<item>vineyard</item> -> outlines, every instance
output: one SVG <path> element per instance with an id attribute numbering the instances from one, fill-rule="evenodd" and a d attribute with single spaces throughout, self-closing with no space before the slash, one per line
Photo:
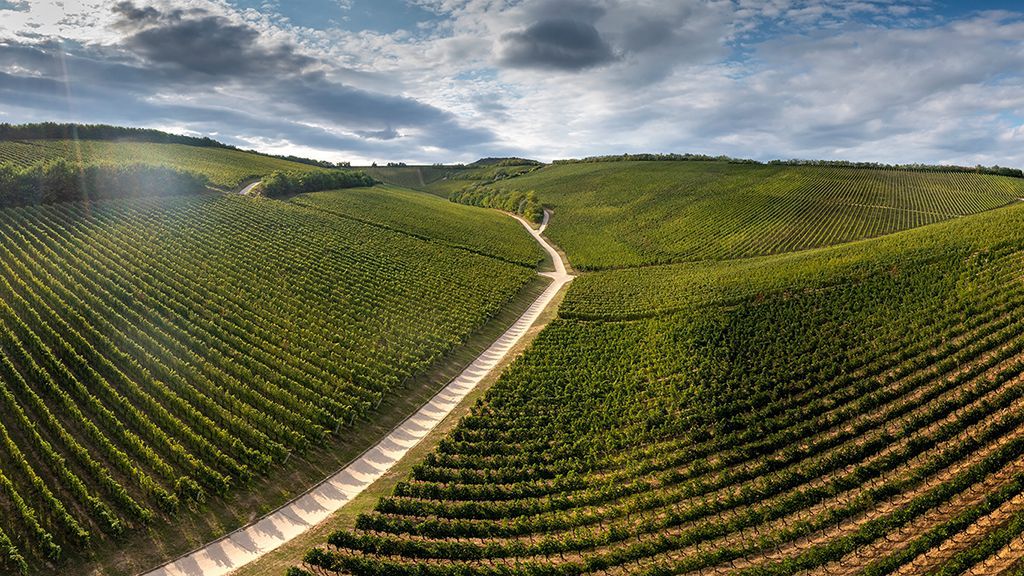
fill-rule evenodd
<path id="1" fill-rule="evenodd" d="M 321 169 L 308 165 L 231 149 L 192 146 L 187 145 L 139 142 L 119 142 L 91 140 L 72 141 L 66 140 L 39 140 L 35 141 L 0 141 L 0 164 L 8 164 L 18 167 L 24 167 L 59 158 L 78 163 L 143 164 L 159 165 L 198 173 L 206 176 L 212 185 L 227 189 L 236 188 L 245 181 L 264 176 L 274 171 L 299 172 Z"/>
<path id="2" fill-rule="evenodd" d="M 434 184 L 441 183 L 454 173 L 459 172 L 459 168 L 446 166 L 375 166 L 373 167 L 362 167 L 358 168 L 378 180 L 385 183 L 409 189 L 429 191 Z"/>
<path id="3" fill-rule="evenodd" d="M 294 198 L 291 202 L 356 220 L 394 229 L 456 247 L 474 251 L 514 263 L 535 267 L 542 258 L 541 248 L 527 235 L 522 234 L 521 226 L 511 218 L 501 218 L 489 211 L 471 208 L 446 201 L 438 197 L 392 187 L 379 187 L 371 189 L 364 188 L 308 194 Z"/>
<path id="4" fill-rule="evenodd" d="M 985 174 L 924 172 L 819 166 L 773 166 L 719 162 L 690 161 L 686 162 L 623 162 L 556 165 L 490 185 L 495 190 L 535 191 L 541 202 L 557 213 L 548 234 L 567 254 L 574 267 L 587 270 L 757 256 L 807 249 L 878 236 L 996 208 L 1024 197 L 1024 179 Z"/>
<path id="5" fill-rule="evenodd" d="M 122 540 L 168 520 L 186 518 L 210 499 L 230 493 L 276 470 L 293 455 L 330 442 L 340 444 L 388 397 L 463 341 L 516 295 L 536 274 L 530 268 L 481 255 L 490 244 L 472 251 L 424 240 L 406 232 L 280 201 L 208 195 L 61 204 L 0 210 L 0 464 L 0 574 L 61 572 L 100 543 Z M 405 208 L 397 195 L 389 199 L 398 215 L 416 210 L 426 222 L 450 217 L 448 202 Z M 474 211 L 476 220 L 448 222 L 469 243 L 469 228 L 507 221 L 499 214 Z M 510 239 L 518 247 L 530 238 L 520 227 Z"/>
<path id="6" fill-rule="evenodd" d="M 620 271 L 570 289 L 565 308 L 579 311 L 583 299 L 592 319 L 566 316 L 552 324 L 428 458 L 371 512 L 360 515 L 355 528 L 334 533 L 325 546 L 311 550 L 294 574 L 416 575 L 725 574 L 995 574 L 1019 569 L 1024 533 L 1024 207 L 1016 206 L 881 239 L 794 255 L 757 259 L 710 282 L 700 268 L 668 267 L 693 285 L 721 285 L 672 309 L 622 307 Z M 745 296 L 741 290 L 748 278 L 761 288 Z M 785 287 L 775 278 L 789 274 L 793 280 Z"/>

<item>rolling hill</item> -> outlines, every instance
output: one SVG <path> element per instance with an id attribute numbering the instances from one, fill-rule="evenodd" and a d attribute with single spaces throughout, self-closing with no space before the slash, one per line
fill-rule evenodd
<path id="1" fill-rule="evenodd" d="M 449 436 L 371 511 L 306 555 L 304 570 L 360 575 L 637 574 L 957 574 L 973 568 L 984 574 L 1019 568 L 1024 518 L 1024 388 L 1023 337 L 1024 206 L 1019 205 L 843 246 L 727 263 L 712 262 L 583 275 L 569 290 L 562 318 L 551 324 Z"/>
<path id="2" fill-rule="evenodd" d="M 116 164 L 140 163 L 157 165 L 199 173 L 207 177 L 212 185 L 226 189 L 237 188 L 244 182 L 264 176 L 274 171 L 301 172 L 324 169 L 315 166 L 227 148 L 193 146 L 184 144 L 94 140 L 37 140 L 17 141 L 0 141 L 0 163 L 23 167 L 58 159 L 87 164 L 105 163 Z"/>
<path id="3" fill-rule="evenodd" d="M 556 213 L 547 235 L 565 250 L 575 268 L 589 270 L 691 261 L 742 258 L 813 248 L 882 235 L 1003 206 L 1024 196 L 1024 179 L 985 174 L 912 171 L 825 166 L 778 166 L 717 161 L 561 163 L 486 186 L 495 191 L 535 192 L 540 201 Z"/>
<path id="4" fill-rule="evenodd" d="M 0 400 L 3 414 L 0 435 L 0 572 L 63 573 L 89 556 L 104 573 L 134 573 L 253 518 L 260 507 L 284 502 L 295 490 L 316 482 L 335 461 L 326 448 L 342 457 L 377 440 L 378 425 L 366 421 L 402 418 L 418 399 L 445 384 L 432 375 L 501 311 L 535 291 L 539 250 L 519 224 L 500 214 L 453 204 L 425 194 L 365 188 L 365 200 L 341 191 L 282 201 L 222 195 L 107 200 L 0 209 Z M 211 166 L 223 163 L 221 174 L 247 174 L 262 159 L 235 165 L 215 149 Z M 315 461 L 301 477 L 288 472 L 309 453 Z M 98 143 L 93 149 L 119 154 L 117 146 Z M 201 148 L 174 157 L 187 164 L 188 154 L 212 152 Z"/>
<path id="5" fill-rule="evenodd" d="M 546 255 L 519 223 L 499 213 L 450 200 L 540 215 L 540 204 L 552 211 L 546 232 L 582 273 L 565 295 L 557 316 L 531 345 L 444 436 L 432 437 L 375 492 L 387 495 L 351 512 L 326 542 L 300 557 L 285 549 L 292 575 L 414 576 L 632 574 L 992 574 L 1024 569 L 1019 551 L 1024 545 L 1024 282 L 1024 179 L 996 174 L 827 165 L 770 165 L 712 160 L 559 163 L 548 167 L 492 158 L 466 167 L 385 167 L 370 170 L 385 185 L 266 198 L 210 193 L 70 202 L 0 209 L 0 474 L 0 573 L 134 575 L 261 516 L 326 476 L 386 434 L 499 336 L 546 285 L 536 274 Z M 331 169 L 187 140 L 142 142 L 26 140 L 0 142 L 0 164 L 26 166 L 61 158 L 84 164 L 142 164 L 200 173 L 223 190 L 271 173 Z"/>

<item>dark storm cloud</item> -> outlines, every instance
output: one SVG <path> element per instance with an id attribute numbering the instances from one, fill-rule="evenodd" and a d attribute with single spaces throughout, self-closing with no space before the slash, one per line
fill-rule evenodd
<path id="1" fill-rule="evenodd" d="M 724 43 L 730 29 L 731 13 L 723 4 L 679 0 L 672 2 L 631 2 L 627 0 L 526 0 L 518 19 L 521 24 L 510 23 L 511 30 L 501 35 L 496 45 L 497 63 L 508 68 L 533 68 L 572 71 L 619 69 L 620 75 L 616 80 L 631 86 L 646 85 L 662 79 L 678 66 L 703 64 L 719 60 L 726 55 Z"/>
<path id="2" fill-rule="evenodd" d="M 149 6 L 142 8 L 138 8 L 131 2 L 119 2 L 112 10 L 123 17 L 125 21 L 134 22 L 152 21 L 158 19 L 163 15 L 160 11 L 153 7 Z"/>
<path id="3" fill-rule="evenodd" d="M 358 135 L 363 138 L 380 140 L 393 140 L 401 137 L 400 133 L 389 127 L 389 128 L 377 131 L 364 131 L 358 132 Z"/>
<path id="4" fill-rule="evenodd" d="M 260 43 L 259 32 L 248 25 L 234 23 L 226 18 L 199 10 L 162 12 L 150 6 L 139 8 L 130 2 L 122 2 L 112 10 L 122 18 L 117 26 L 131 34 L 123 40 L 123 45 L 152 64 L 177 68 L 181 71 L 216 76 L 272 75 L 299 71 L 315 63 L 315 59 L 296 53 L 294 46 L 283 44 L 267 46 Z"/>
<path id="5" fill-rule="evenodd" d="M 516 68 L 544 68 L 571 71 L 581 70 L 612 62 L 615 58 L 613 52 L 592 23 L 565 18 L 554 18 L 536 22 L 522 30 L 508 32 L 502 36 L 499 63 L 506 66 Z"/>

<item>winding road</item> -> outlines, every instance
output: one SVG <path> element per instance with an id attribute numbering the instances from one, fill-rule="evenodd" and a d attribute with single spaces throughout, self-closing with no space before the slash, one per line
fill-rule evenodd
<path id="1" fill-rule="evenodd" d="M 435 428 L 507 356 L 546 309 L 553 305 L 555 297 L 564 286 L 573 280 L 557 250 L 542 236 L 551 215 L 545 210 L 543 223 L 537 231 L 521 218 L 517 218 L 550 256 L 555 266 L 555 271 L 541 274 L 552 279 L 551 283 L 510 328 L 433 398 L 376 444 L 335 474 L 287 504 L 251 524 L 148 572 L 143 576 L 223 576 L 265 555 L 325 520 L 382 476 Z"/>
<path id="2" fill-rule="evenodd" d="M 258 180 L 243 187 L 239 192 L 240 195 L 246 195 L 250 194 L 253 189 L 260 184 L 261 184 L 262 180 Z"/>

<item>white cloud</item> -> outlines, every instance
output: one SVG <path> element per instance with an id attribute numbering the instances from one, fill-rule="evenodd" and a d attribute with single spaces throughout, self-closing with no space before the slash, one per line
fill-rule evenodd
<path id="1" fill-rule="evenodd" d="M 296 27 L 266 10 L 235 10 L 221 0 L 159 0 L 155 7 L 201 8 L 258 31 L 260 46 L 292 46 L 296 57 L 309 58 L 325 84 L 421 104 L 449 117 L 443 129 L 361 122 L 334 109 L 330 98 L 312 101 L 316 91 L 287 97 L 278 86 L 269 96 L 253 81 L 220 86 L 217 92 L 301 126 L 294 133 L 254 134 L 250 142 L 280 150 L 313 152 L 337 147 L 345 153 L 378 160 L 463 161 L 479 156 L 510 152 L 544 159 L 626 151 L 690 151 L 759 157 L 846 157 L 854 160 L 979 162 L 1024 165 L 1024 151 L 1018 152 L 1024 115 L 1024 20 L 1011 13 L 990 12 L 946 22 L 927 0 L 406 0 L 443 17 L 440 21 L 389 34 Z M 61 10 L 52 2 L 29 1 L 27 10 L 2 12 L 0 36 L 28 42 L 55 34 L 89 46 L 118 47 L 127 33 L 116 28 L 109 2 L 66 0 Z M 544 31 L 568 29 L 572 20 L 592 50 L 547 66 L 543 59 L 566 48 Z M 147 95 L 148 102 L 173 103 L 175 91 Z M 508 39 L 522 40 L 518 59 L 508 58 Z M 201 119 L 185 123 L 165 119 L 163 123 L 201 131 Z M 338 138 L 311 137 L 326 131 Z M 252 129 L 241 124 L 238 137 Z"/>

